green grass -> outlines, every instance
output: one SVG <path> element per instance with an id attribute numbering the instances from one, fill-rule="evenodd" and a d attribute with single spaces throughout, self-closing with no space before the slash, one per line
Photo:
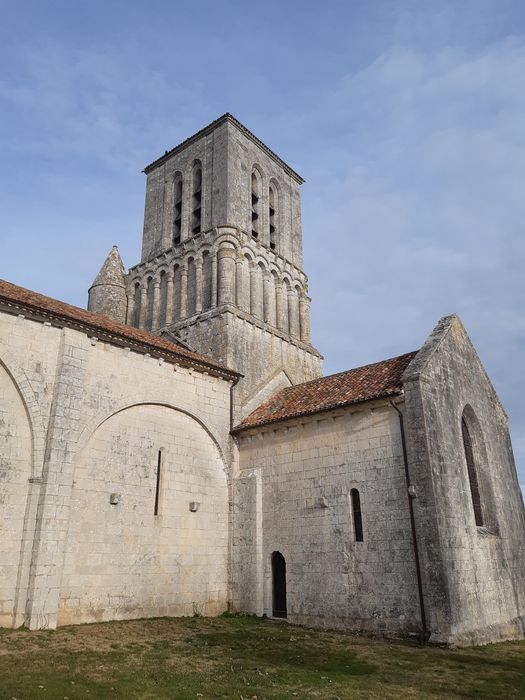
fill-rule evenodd
<path id="1" fill-rule="evenodd" d="M 333 632 L 324 632 L 243 616 L 224 616 L 220 618 L 158 619 L 64 627 L 54 631 L 30 632 L 22 630 L 0 632 L 0 699 L 33 700 L 93 698 L 190 699 L 227 698 L 263 700 L 273 698 L 319 698 L 326 700 L 357 698 L 525 698 L 525 642 L 513 642 L 462 650 L 431 647 L 408 642 L 374 639 Z"/>

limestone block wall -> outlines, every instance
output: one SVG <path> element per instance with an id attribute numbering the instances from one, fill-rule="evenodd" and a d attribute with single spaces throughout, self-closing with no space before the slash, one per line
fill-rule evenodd
<path id="1" fill-rule="evenodd" d="M 243 375 L 234 390 L 234 422 L 237 422 L 278 389 L 319 377 L 322 373 L 322 358 L 309 343 L 302 343 L 298 338 L 294 341 L 283 333 L 270 328 L 262 322 L 258 322 L 250 315 L 241 313 L 236 307 L 228 306 L 213 313 L 207 314 L 174 327 L 186 343 L 202 352 L 206 351 L 227 366 L 233 367 Z"/>
<path id="2" fill-rule="evenodd" d="M 228 479 L 230 412 L 230 381 L 90 337 L 81 331 L 0 311 L 0 456 L 0 511 L 2 562 L 0 581 L 1 624 L 8 626 L 26 623 L 32 628 L 52 627 L 64 623 L 165 614 L 214 614 L 226 609 L 228 602 Z M 154 511 L 159 450 L 162 456 L 157 516 Z M 119 494 L 116 504 L 110 502 L 112 493 Z"/>
<path id="3" fill-rule="evenodd" d="M 272 616 L 272 553 L 278 551 L 285 557 L 288 619 L 293 623 L 393 634 L 420 631 L 420 617 L 415 567 L 399 428 L 397 416 L 391 407 L 375 402 L 353 411 L 348 409 L 266 427 L 239 434 L 239 472 L 235 478 L 232 555 L 233 601 L 236 610 Z M 351 499 L 351 489 L 359 490 L 362 511 L 363 541 L 356 541 Z"/>
<path id="4" fill-rule="evenodd" d="M 58 623 L 87 622 L 122 618 L 167 615 L 218 614 L 227 608 L 228 489 L 226 473 L 217 446 L 197 422 L 185 414 L 164 406 L 142 404 L 122 410 L 104 422 L 90 438 L 79 458 L 72 495 L 73 518 L 69 530 L 61 589 Z M 159 458 L 161 468 L 156 515 L 155 508 Z M 110 504 L 110 493 L 118 494 L 119 503 Z M 189 510 L 196 503 L 200 504 L 196 513 Z"/>
<path id="5" fill-rule="evenodd" d="M 407 442 L 413 480 L 418 496 L 414 501 L 422 558 L 422 566 L 432 642 L 478 643 L 523 637 L 525 633 L 525 513 L 514 462 L 506 415 L 479 359 L 459 319 L 454 316 L 441 320 L 405 376 Z M 478 526 L 476 522 L 461 425 L 464 416 L 472 437 L 477 484 L 480 496 L 482 523 Z"/>
<path id="6" fill-rule="evenodd" d="M 130 269 L 127 284 L 127 324 L 155 331 L 222 305 L 228 303 L 281 331 L 307 343 L 310 343 L 310 300 L 308 296 L 306 275 L 280 255 L 260 244 L 255 245 L 248 235 L 242 231 L 227 226 L 203 232 L 175 248 Z"/>
<path id="7" fill-rule="evenodd" d="M 227 217 L 225 222 L 249 233 L 252 231 L 252 193 L 256 190 L 258 216 L 257 223 L 258 240 L 268 247 L 274 242 L 276 252 L 300 269 L 303 265 L 300 190 L 301 180 L 286 170 L 257 144 L 232 123 L 227 123 L 228 135 L 228 186 Z M 272 218 L 275 229 L 272 242 L 270 235 L 270 207 L 273 209 Z M 270 201 L 270 188 L 273 188 L 273 202 Z"/>
<path id="8" fill-rule="evenodd" d="M 30 488 L 29 480 L 31 476 L 31 427 L 15 382 L 0 361 L 0 563 L 0 625 L 11 627 L 20 621 L 16 614 L 19 595 L 18 584 L 22 543 L 24 539 L 24 516 Z"/>
<path id="9" fill-rule="evenodd" d="M 194 174 L 196 166 L 200 168 L 202 176 L 200 202 L 201 231 L 227 222 L 226 198 L 227 180 L 227 124 L 223 123 L 211 132 L 193 140 L 163 163 L 147 171 L 147 175 L 143 240 L 141 261 L 145 262 L 173 246 L 175 233 L 174 224 L 177 217 L 175 211 L 178 177 L 182 186 L 180 240 L 184 241 L 193 235 L 192 215 L 196 207 L 194 196 Z"/>

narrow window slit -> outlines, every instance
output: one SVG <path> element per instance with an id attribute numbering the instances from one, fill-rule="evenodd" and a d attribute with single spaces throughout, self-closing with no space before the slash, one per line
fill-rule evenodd
<path id="1" fill-rule="evenodd" d="M 354 527 L 355 541 L 362 542 L 363 540 L 363 536 L 362 517 L 359 491 L 356 489 L 351 489 L 351 499 Z"/>
<path id="2" fill-rule="evenodd" d="M 156 475 L 155 503 L 154 506 L 154 514 L 156 517 L 159 513 L 159 507 L 160 487 L 162 464 L 162 450 L 158 450 L 158 455 Z"/>

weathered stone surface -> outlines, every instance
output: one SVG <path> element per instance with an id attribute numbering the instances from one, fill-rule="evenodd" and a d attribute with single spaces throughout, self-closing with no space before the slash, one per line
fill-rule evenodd
<path id="1" fill-rule="evenodd" d="M 125 322 L 127 301 L 126 293 L 125 270 L 117 247 L 113 246 L 88 293 L 88 310 L 93 312 L 102 314 L 121 322 Z"/>
<path id="2" fill-rule="evenodd" d="M 525 514 L 509 437 L 507 417 L 458 316 L 443 318 L 404 375 L 406 406 L 407 443 L 412 479 L 416 489 L 415 510 L 422 562 L 423 580 L 432 642 L 479 643 L 525 636 Z M 476 422 L 479 427 L 479 441 L 476 457 L 476 469 L 479 483 L 484 522 L 482 527 L 476 526 L 461 430 L 461 420 L 467 408 L 467 419 Z"/>
<path id="3" fill-rule="evenodd" d="M 2 566 L 0 570 L 0 623 L 6 627 L 26 623 L 32 628 L 53 628 L 56 624 L 169 614 L 218 614 L 228 606 L 228 473 L 231 382 L 132 350 L 89 338 L 85 333 L 18 316 L 4 310 L 0 312 L 0 513 Z M 159 449 L 163 455 L 158 515 L 154 515 L 156 476 Z M 199 501 L 199 511 L 190 513 L 189 502 Z M 110 504 L 111 493 L 121 494 L 118 504 Z M 42 432 L 47 449 L 42 451 Z"/>
<path id="4" fill-rule="evenodd" d="M 273 399 L 268 420 L 231 432 L 233 426 L 279 390 L 321 376 L 323 359 L 310 343 L 308 283 L 302 265 L 298 175 L 228 114 L 148 167 L 142 262 L 126 274 L 114 248 L 90 290 L 89 306 L 112 321 L 0 281 L 0 625 L 42 628 L 71 623 L 161 615 L 217 614 L 227 609 L 273 615 L 272 553 L 284 555 L 287 613 L 292 622 L 385 634 L 419 634 L 435 642 L 480 643 L 525 636 L 525 513 L 515 469 L 505 413 L 458 317 L 443 318 L 419 353 L 379 363 L 368 384 L 377 391 L 359 394 L 363 372 L 319 382 L 282 393 L 304 401 Z M 337 385 L 335 408 L 323 391 Z M 203 355 L 168 342 L 175 336 Z M 394 377 L 380 374 L 394 364 L 399 370 Z M 305 410 L 304 397 L 311 397 L 311 411 Z"/>
<path id="5" fill-rule="evenodd" d="M 303 382 L 322 375 L 322 357 L 310 344 L 310 302 L 303 262 L 300 205 L 300 177 L 232 117 L 226 115 L 146 168 L 147 180 L 142 259 L 140 264 L 130 269 L 127 278 L 128 309 L 127 323 L 156 332 L 169 329 L 195 350 L 236 368 L 243 376 L 235 390 L 234 416 L 239 420 L 254 404 L 256 395 L 266 395 L 265 385 L 274 385 L 274 376 L 284 373 L 291 383 Z M 202 188 L 198 197 L 200 224 L 198 232 L 193 231 L 195 167 L 202 171 Z M 257 201 L 254 206 L 252 176 L 256 179 Z M 176 192 L 181 182 L 182 190 L 180 209 Z"/>

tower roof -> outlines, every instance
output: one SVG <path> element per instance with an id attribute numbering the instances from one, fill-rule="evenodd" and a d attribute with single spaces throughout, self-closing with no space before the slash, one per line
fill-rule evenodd
<path id="1" fill-rule="evenodd" d="M 95 279 L 91 287 L 106 285 L 125 287 L 125 269 L 121 258 L 117 246 L 113 246 Z"/>
<path id="2" fill-rule="evenodd" d="M 188 138 L 145 167 L 143 172 L 147 174 L 154 168 L 161 164 L 178 152 L 189 145 L 196 140 L 209 133 L 225 122 L 229 122 L 239 129 L 245 136 L 251 140 L 265 152 L 270 157 L 274 160 L 291 176 L 300 184 L 304 183 L 304 179 L 278 156 L 230 113 L 225 113 L 192 136 Z"/>

